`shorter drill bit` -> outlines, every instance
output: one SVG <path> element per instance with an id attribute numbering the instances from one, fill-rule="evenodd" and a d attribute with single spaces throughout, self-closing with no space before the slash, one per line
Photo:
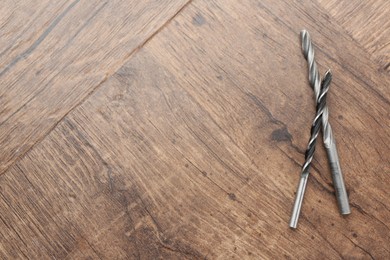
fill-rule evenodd
<path id="1" fill-rule="evenodd" d="M 313 123 L 311 127 L 311 136 L 305 154 L 305 162 L 302 167 L 301 175 L 299 185 L 297 191 L 294 205 L 290 222 L 290 228 L 296 228 L 298 223 L 299 216 L 302 204 L 307 182 L 309 174 L 310 165 L 314 155 L 316 143 L 319 132 L 321 128 L 322 118 L 326 104 L 326 97 L 328 92 L 332 77 L 330 70 L 328 70 L 325 75 L 321 83 L 321 87 L 319 95 L 317 100 L 316 111 L 316 115 L 314 119 Z"/>

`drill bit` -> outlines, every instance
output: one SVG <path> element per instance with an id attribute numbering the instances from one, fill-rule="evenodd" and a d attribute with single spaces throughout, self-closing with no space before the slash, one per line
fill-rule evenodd
<path id="1" fill-rule="evenodd" d="M 322 118 L 322 122 L 323 140 L 331 170 L 333 182 L 336 194 L 338 204 L 341 214 L 345 215 L 350 213 L 350 207 L 348 198 L 341 169 L 335 140 L 329 120 L 329 115 L 328 106 L 325 106 Z M 305 30 L 301 31 L 302 50 L 303 54 L 308 63 L 309 73 L 309 82 L 315 93 L 316 99 L 317 100 L 319 96 L 320 92 L 320 84 L 321 80 L 317 65 L 314 59 L 314 49 L 310 37 L 309 33 Z"/>
<path id="2" fill-rule="evenodd" d="M 311 129 L 311 135 L 305 154 L 305 162 L 302 167 L 301 175 L 299 185 L 297 191 L 294 205 L 292 215 L 290 221 L 290 228 L 297 228 L 298 220 L 302 204 L 307 182 L 309 174 L 310 165 L 314 155 L 316 143 L 319 132 L 321 128 L 321 123 L 325 107 L 326 107 L 326 97 L 328 92 L 332 77 L 330 70 L 329 69 L 326 73 L 321 85 L 317 101 L 316 110 L 316 115 L 312 124 Z"/>

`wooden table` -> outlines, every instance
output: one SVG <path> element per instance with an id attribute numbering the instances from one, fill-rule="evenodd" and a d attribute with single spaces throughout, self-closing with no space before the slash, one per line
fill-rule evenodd
<path id="1" fill-rule="evenodd" d="M 0 259 L 159 259 L 390 259 L 390 118 L 389 114 L 390 50 L 390 2 L 386 0 L 349 1 L 325 0 L 308 1 L 232 0 L 59 1 L 39 0 L 20 1 L 3 0 L 0 9 Z M 299 31 L 305 27 L 313 38 L 319 70 L 333 69 L 333 81 L 328 98 L 330 114 L 353 213 L 343 218 L 338 211 L 330 172 L 322 142 L 318 143 L 298 230 L 289 230 L 288 223 L 315 109 L 313 91 L 309 88 L 307 65 L 300 48 Z"/>

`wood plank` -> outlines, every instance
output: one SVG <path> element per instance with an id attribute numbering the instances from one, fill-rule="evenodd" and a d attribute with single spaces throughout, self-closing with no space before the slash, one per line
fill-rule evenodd
<path id="1" fill-rule="evenodd" d="M 389 17 L 390 11 L 390 2 L 386 0 L 376 1 L 378 0 L 362 1 L 347 1 L 325 0 L 319 0 L 322 6 L 326 9 L 330 16 L 343 26 L 350 35 L 365 48 L 380 65 L 380 69 L 389 72 L 390 70 L 390 21 Z"/>
<path id="2" fill-rule="evenodd" d="M 41 259 L 69 257 L 75 259 L 80 253 L 107 259 L 117 258 L 128 259 L 138 258 L 141 253 L 143 258 L 153 258 L 153 256 L 162 256 L 166 258 L 197 254 L 179 243 L 173 247 L 169 243 L 168 239 L 158 233 L 157 224 L 149 212 L 146 195 L 130 181 L 120 181 L 116 176 L 126 176 L 127 172 L 122 165 L 115 166 L 109 165 L 85 138 L 84 134 L 78 131 L 70 121 L 64 120 L 46 139 L 1 177 L 1 194 L 0 201 L 1 216 L 0 257 L 5 259 L 10 258 L 26 258 Z"/>
<path id="3" fill-rule="evenodd" d="M 61 258 L 76 258 L 83 254 L 105 259 L 120 258 L 212 258 L 295 259 L 388 258 L 390 203 L 388 196 L 389 170 L 389 104 L 388 75 L 376 71 L 376 65 L 359 45 L 349 39 L 338 24 L 324 16 L 318 5 L 309 2 L 237 1 L 207 1 L 195 0 L 121 68 L 58 125 L 47 137 L 0 177 L 0 257 Z M 314 111 L 313 94 L 308 85 L 306 63 L 301 53 L 298 34 L 302 25 L 307 25 L 318 47 L 317 56 L 321 71 L 331 67 L 335 75 L 329 96 L 330 113 L 353 209 L 352 215 L 344 218 L 338 214 L 324 149 L 318 148 L 298 231 L 288 229 L 288 221 L 309 131 L 308 126 Z"/>
<path id="4" fill-rule="evenodd" d="M 0 42 L 0 76 L 2 83 L 0 87 L 0 144 L 2 151 L 0 158 L 0 174 L 44 136 L 56 125 L 58 121 L 85 98 L 120 67 L 131 55 L 138 48 L 178 12 L 186 4 L 187 0 L 166 0 L 157 3 L 153 0 L 143 1 L 54 1 L 28 1 L 16 2 L 7 0 L 0 10 L 1 37 Z"/>

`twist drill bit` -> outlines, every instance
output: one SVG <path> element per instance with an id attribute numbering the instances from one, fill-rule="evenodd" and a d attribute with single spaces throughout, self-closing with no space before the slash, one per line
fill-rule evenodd
<path id="1" fill-rule="evenodd" d="M 311 135 L 305 154 L 305 162 L 302 167 L 301 175 L 299 184 L 296 195 L 295 201 L 291 218 L 290 223 L 290 228 L 297 228 L 298 220 L 302 204 L 308 178 L 310 165 L 314 155 L 316 143 L 319 132 L 321 128 L 321 123 L 325 107 L 326 107 L 326 98 L 329 88 L 331 82 L 332 76 L 331 72 L 328 69 L 322 82 L 317 101 L 316 110 L 316 115 L 314 119 L 313 123 L 311 127 Z"/>
<path id="2" fill-rule="evenodd" d="M 345 215 L 350 213 L 350 207 L 348 198 L 341 169 L 335 140 L 329 120 L 329 113 L 328 108 L 329 107 L 325 106 L 322 118 L 323 140 L 331 170 L 333 182 L 336 194 L 338 204 L 341 214 Z M 317 65 L 314 59 L 314 49 L 310 37 L 309 33 L 305 30 L 301 31 L 302 50 L 303 54 L 308 63 L 309 73 L 309 82 L 315 93 L 316 99 L 317 100 L 319 96 L 320 92 L 320 84 L 321 80 Z"/>

